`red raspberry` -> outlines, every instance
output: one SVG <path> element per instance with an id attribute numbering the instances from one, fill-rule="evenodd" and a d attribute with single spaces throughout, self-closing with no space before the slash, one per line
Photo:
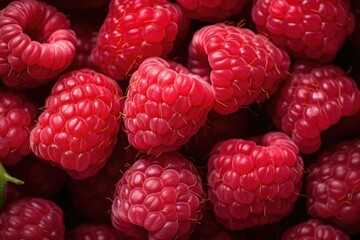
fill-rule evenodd
<path id="1" fill-rule="evenodd" d="M 262 136 L 251 139 L 253 140 L 231 139 L 220 142 L 212 148 L 208 164 L 208 193 L 210 201 L 214 207 L 214 211 L 219 221 L 228 228 L 232 230 L 240 230 L 264 224 L 272 223 L 278 221 L 288 215 L 292 210 L 302 186 L 303 166 L 303 162 L 297 147 L 287 135 L 281 132 L 269 132 Z"/>
<path id="2" fill-rule="evenodd" d="M 116 142 L 121 120 L 120 114 L 122 91 L 115 81 L 110 78 L 95 71 L 87 69 L 82 69 L 69 72 L 61 76 L 53 87 L 50 95 L 46 100 L 45 109 L 38 118 L 37 124 L 31 132 L 30 139 L 30 145 L 32 150 L 37 156 L 60 166 L 64 169 L 74 178 L 79 179 L 88 177 L 97 173 L 104 165 L 107 159 L 110 155 Z"/>
<path id="3" fill-rule="evenodd" d="M 98 37 L 96 46 L 93 50 L 92 55 L 92 59 L 94 63 L 100 70 L 116 80 L 123 80 L 133 72 L 144 59 L 155 56 L 164 57 L 171 51 L 175 40 L 177 38 L 178 32 L 184 18 L 178 6 L 165 0 L 112 0 L 109 7 L 109 12 L 100 30 Z"/>
<path id="4" fill-rule="evenodd" d="M 101 225 L 86 223 L 84 223 L 79 225 L 75 228 L 71 230 L 69 238 L 66 239 L 71 240 L 123 240 L 128 239 L 115 229 L 108 225 Z"/>
<path id="5" fill-rule="evenodd" d="M 124 123 L 128 136 L 129 142 L 140 151 L 152 155 L 156 155 L 177 150 L 190 139 L 206 121 L 207 114 L 213 106 L 214 102 L 214 95 L 210 85 L 194 74 L 186 74 L 186 69 L 179 65 L 172 66 L 167 62 L 161 58 L 153 57 L 145 60 L 131 77 L 124 108 Z M 176 73 L 177 68 L 183 69 Z"/>
<path id="6" fill-rule="evenodd" d="M 183 11 L 188 17 L 202 21 L 213 22 L 220 22 L 225 20 L 234 15 L 239 14 L 243 10 L 244 6 L 248 0 L 210 0 L 212 1 L 206 0 L 176 0 L 176 3 L 180 6 Z"/>
<path id="7" fill-rule="evenodd" d="M 303 1 L 281 0 L 255 0 L 252 10 L 252 18 L 259 33 L 267 35 L 274 44 L 279 47 L 286 50 L 290 55 L 297 59 L 313 59 L 322 63 L 328 63 L 335 59 L 337 53 L 344 43 L 346 37 L 352 33 L 355 25 L 354 15 L 350 11 L 349 0 L 323 0 Z"/>
<path id="8" fill-rule="evenodd" d="M 202 182 L 194 165 L 180 154 L 175 152 L 162 155 L 156 158 L 151 156 L 137 160 L 124 174 L 117 184 L 114 196 L 111 213 L 113 226 L 134 239 L 188 239 L 196 224 L 201 218 L 206 196 L 202 186 Z"/>
<path id="9" fill-rule="evenodd" d="M 55 8 L 43 2 L 35 0 L 24 0 L 20 1 L 13 1 L 7 7 L 0 11 L 0 77 L 4 84 L 11 87 L 36 87 L 52 80 L 70 65 L 75 55 L 76 38 L 75 34 L 69 27 L 69 22 L 64 14 L 60 12 Z"/>
<path id="10" fill-rule="evenodd" d="M 15 200 L 2 211 L 0 215 L 0 239 L 12 240 L 27 239 L 40 239 L 63 240 L 64 238 L 65 229 L 62 210 L 52 201 L 41 198 L 22 198 L 24 199 Z"/>
<path id="11" fill-rule="evenodd" d="M 15 164 L 24 156 L 31 153 L 29 140 L 30 132 L 34 125 L 38 112 L 34 104 L 26 98 L 19 92 L 15 92 L 2 88 L 0 91 L 0 162 L 7 165 L 11 165 Z"/>
<path id="12" fill-rule="evenodd" d="M 307 67 L 304 65 L 300 67 L 296 67 L 290 79 L 288 79 L 272 100 L 272 102 L 269 106 L 269 111 L 273 118 L 276 126 L 289 135 L 298 146 L 301 152 L 308 154 L 316 152 L 321 147 L 321 133 L 336 123 L 344 116 L 350 116 L 356 114 L 360 108 L 360 92 L 353 79 L 347 76 L 342 69 L 332 65 L 313 67 Z"/>
<path id="13" fill-rule="evenodd" d="M 285 79 L 290 64 L 290 60 L 287 54 L 273 45 L 265 36 L 256 34 L 249 29 L 243 28 L 238 28 L 221 24 L 214 24 L 202 28 L 194 34 L 189 50 L 188 66 L 189 70 L 203 77 L 212 84 L 215 94 L 216 101 L 214 109 L 221 114 L 229 114 L 237 111 L 240 107 L 249 105 L 256 101 L 262 101 L 266 99 L 276 91 L 279 82 Z"/>
<path id="14" fill-rule="evenodd" d="M 330 225 L 325 224 L 321 221 L 317 219 L 310 219 L 306 221 L 292 227 L 285 232 L 282 236 L 281 240 L 294 240 L 298 239 L 317 240 L 324 240 L 322 239 L 331 240 L 349 240 L 350 238 L 346 234 Z"/>
<path id="15" fill-rule="evenodd" d="M 114 187 L 123 174 L 135 160 L 138 151 L 131 147 L 128 142 L 125 133 L 121 133 L 118 138 L 120 138 L 112 153 L 105 165 L 96 175 L 83 180 L 76 180 L 70 179 L 68 185 L 73 203 L 76 209 L 91 220 L 92 222 L 96 223 L 111 224 L 110 212 L 112 203 L 110 200 L 112 197 L 114 191 Z"/>
<path id="16" fill-rule="evenodd" d="M 359 161 L 360 151 L 360 138 L 341 142 L 322 152 L 309 167 L 309 173 L 306 178 L 305 191 L 308 197 L 307 202 L 308 211 L 313 217 L 322 219 L 326 222 L 338 227 L 348 234 L 360 233 L 360 210 L 358 206 L 360 203 L 360 165 Z"/>
<path id="17" fill-rule="evenodd" d="M 16 164 L 12 166 L 8 166 L 7 170 L 10 175 L 22 180 L 25 184 L 14 186 L 15 190 L 19 192 L 22 196 L 29 196 L 47 198 L 55 198 L 63 189 L 65 185 L 66 176 L 63 171 L 58 168 L 47 163 L 39 159 L 33 154 L 30 154 L 24 157 L 23 157 L 21 161 Z"/>

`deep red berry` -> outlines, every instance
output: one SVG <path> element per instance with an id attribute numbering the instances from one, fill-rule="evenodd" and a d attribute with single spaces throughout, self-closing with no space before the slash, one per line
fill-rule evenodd
<path id="1" fill-rule="evenodd" d="M 331 240 L 350 240 L 349 236 L 340 230 L 337 229 L 331 225 L 326 224 L 321 221 L 317 219 L 310 219 L 306 221 L 298 224 L 292 227 L 285 232 L 282 236 L 281 240 L 295 240 L 299 239 L 316 240 L 324 240 L 322 239 Z"/>
<path id="2" fill-rule="evenodd" d="M 66 239 L 71 240 L 123 240 L 127 239 L 125 236 L 115 229 L 108 225 L 101 225 L 89 223 L 83 223 L 74 228 L 74 229 L 70 230 L 69 237 Z"/>
<path id="3" fill-rule="evenodd" d="M 205 0 L 176 0 L 176 2 L 181 8 L 184 12 L 189 18 L 196 19 L 201 21 L 214 22 L 220 22 L 225 20 L 234 15 L 239 14 L 243 10 L 244 6 L 248 0 L 211 0 L 213 1 Z"/>
<path id="4" fill-rule="evenodd" d="M 127 0 L 123 1 L 117 0 L 112 0 L 109 6 L 109 12 L 101 28 L 97 39 L 97 43 L 92 53 L 92 60 L 98 69 L 117 80 L 124 80 L 133 73 L 144 59 L 155 56 L 164 57 L 171 51 L 184 17 L 178 6 L 165 0 L 137 0 L 133 1 Z"/>
<path id="5" fill-rule="evenodd" d="M 243 106 L 247 106 L 256 101 L 260 102 L 269 98 L 276 90 L 280 82 L 286 78 L 290 64 L 290 60 L 286 52 L 277 48 L 263 35 L 256 34 L 249 29 L 230 26 L 223 24 L 214 24 L 202 28 L 194 33 L 189 49 L 188 67 L 190 71 L 199 75 L 211 83 L 215 93 L 216 102 L 214 108 L 219 114 L 229 114 L 237 111 Z"/>
<path id="6" fill-rule="evenodd" d="M 334 60 L 338 51 L 339 51 L 345 41 L 346 37 L 350 35 L 354 29 L 355 23 L 354 15 L 350 11 L 350 5 L 348 0 L 323 0 L 303 1 L 281 0 L 255 0 L 252 11 L 252 18 L 259 33 L 267 35 L 274 44 L 279 47 L 286 50 L 290 55 L 297 59 L 312 59 L 322 63 L 328 63 Z"/>
<path id="7" fill-rule="evenodd" d="M 121 120 L 120 114 L 121 106 L 122 91 L 115 81 L 110 78 L 95 71 L 87 69 L 82 69 L 69 72 L 61 76 L 52 89 L 51 95 L 47 97 L 44 110 L 39 117 L 36 125 L 31 132 L 30 139 L 31 150 L 40 158 L 47 160 L 63 168 L 74 178 L 78 179 L 88 177 L 95 174 L 103 167 L 111 153 L 116 142 Z"/>
<path id="8" fill-rule="evenodd" d="M 137 160 L 124 174 L 117 184 L 114 196 L 111 213 L 113 226 L 129 236 L 133 239 L 188 239 L 191 233 L 194 229 L 197 223 L 201 218 L 206 196 L 202 186 L 201 180 L 194 165 L 189 161 L 177 152 L 162 155 L 156 158 L 151 156 Z"/>
<path id="9" fill-rule="evenodd" d="M 31 197 L 15 200 L 8 205 L 0 214 L 0 239 L 8 240 L 31 239 L 40 239 L 63 240 L 64 238 L 65 228 L 63 218 L 63 213 L 60 207 L 53 202 L 42 198 L 29 198 Z"/>
<path id="10" fill-rule="evenodd" d="M 316 152 L 321 147 L 321 133 L 331 126 L 336 124 L 342 117 L 356 114 L 360 108 L 360 92 L 353 79 L 347 76 L 342 69 L 332 65 L 320 66 L 315 67 L 303 64 L 299 67 L 296 67 L 291 76 L 273 98 L 272 102 L 269 106 L 269 112 L 273 117 L 275 125 L 280 129 L 289 135 L 298 146 L 301 152 L 308 154 Z"/>
<path id="11" fill-rule="evenodd" d="M 3 87 L 0 91 L 0 159 L 1 163 L 8 165 L 16 164 L 21 158 L 31 152 L 29 140 L 30 132 L 33 127 L 34 126 L 38 111 L 34 104 L 31 101 L 24 97 L 22 93 L 11 91 Z"/>
<path id="12" fill-rule="evenodd" d="M 208 196 L 218 220 L 228 228 L 232 230 L 240 230 L 278 221 L 288 215 L 292 210 L 297 199 L 302 186 L 303 166 L 303 161 L 299 154 L 299 150 L 292 140 L 285 134 L 281 132 L 269 132 L 264 135 L 247 140 L 239 139 L 231 139 L 220 142 L 214 146 L 210 154 L 208 165 Z"/>
<path id="13" fill-rule="evenodd" d="M 190 139 L 206 121 L 207 115 L 213 106 L 214 102 L 214 94 L 212 89 L 208 83 L 204 81 L 198 76 L 186 73 L 186 69 L 180 65 L 168 62 L 160 58 L 154 57 L 145 60 L 131 77 L 124 108 L 124 113 L 125 117 L 124 122 L 129 141 L 132 145 L 140 151 L 152 155 L 156 155 L 177 150 Z"/>
<path id="14" fill-rule="evenodd" d="M 356 206 L 360 205 L 360 157 L 360 139 L 356 139 L 340 142 L 335 145 L 324 150 L 314 161 L 309 167 L 309 173 L 306 179 L 305 192 L 307 196 L 307 203 L 308 211 L 313 217 L 322 219 L 326 222 L 338 227 L 348 234 L 360 233 L 360 209 Z"/>
<path id="15" fill-rule="evenodd" d="M 21 1 L 13 1 L 6 7 L 0 11 L 0 77 L 4 84 L 10 87 L 36 87 L 49 81 L 52 80 L 70 65 L 75 55 L 76 37 L 75 33 L 70 28 L 70 24 L 66 16 L 55 8 L 43 2 L 35 0 L 25 0 Z"/>

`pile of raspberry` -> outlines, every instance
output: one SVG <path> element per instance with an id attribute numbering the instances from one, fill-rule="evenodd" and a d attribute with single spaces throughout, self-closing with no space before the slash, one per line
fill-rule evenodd
<path id="1" fill-rule="evenodd" d="M 133 239 L 137 240 L 222 239 L 268 239 L 273 240 L 322 239 L 347 240 L 360 238 L 360 47 L 360 5 L 357 0 L 172 0 L 98 0 L 94 1 L 46 0 L 5 0 L 0 2 L 0 239 L 109 240 Z"/>

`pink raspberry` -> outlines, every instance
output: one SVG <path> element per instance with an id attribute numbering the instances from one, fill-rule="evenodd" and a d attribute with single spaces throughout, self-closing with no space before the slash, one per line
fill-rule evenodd
<path id="1" fill-rule="evenodd" d="M 77 179 L 86 178 L 95 174 L 103 167 L 107 159 L 110 155 L 117 140 L 117 134 L 119 130 L 121 121 L 121 116 L 120 118 L 122 91 L 115 81 L 108 77 L 95 71 L 88 69 L 81 69 L 66 73 L 60 77 L 53 87 L 50 95 L 46 100 L 45 109 L 38 118 L 38 122 L 31 132 L 30 139 L 30 145 L 32 150 L 38 157 L 51 162 L 65 169 L 72 177 Z"/>
<path id="2" fill-rule="evenodd" d="M 214 22 L 220 22 L 225 20 L 234 15 L 239 14 L 243 10 L 244 6 L 248 0 L 188 0 L 176 0 L 176 3 L 180 6 L 183 11 L 189 18 L 196 19 L 201 21 Z"/>
<path id="3" fill-rule="evenodd" d="M 188 239 L 191 233 L 194 229 L 197 223 L 201 218 L 206 196 L 202 186 L 201 180 L 194 165 L 180 154 L 173 152 L 174 153 L 164 154 L 156 158 L 151 156 L 137 160 L 124 174 L 117 184 L 114 196 L 111 213 L 113 226 L 133 239 Z"/>
<path id="4" fill-rule="evenodd" d="M 306 221 L 298 224 L 288 229 L 282 236 L 282 240 L 298 239 L 317 240 L 324 240 L 322 239 L 331 240 L 349 240 L 350 238 L 343 232 L 330 225 L 326 224 L 321 221 L 317 219 L 310 219 Z"/>
<path id="5" fill-rule="evenodd" d="M 303 162 L 297 147 L 287 135 L 281 132 L 269 132 L 264 135 L 247 140 L 239 139 L 231 139 L 220 142 L 212 148 L 208 164 L 208 196 L 218 220 L 226 227 L 232 230 L 240 230 L 278 221 L 285 217 L 292 211 L 302 187 L 303 166 Z"/>
<path id="6" fill-rule="evenodd" d="M 14 201 L 3 210 L 0 215 L 0 239 L 8 240 L 31 239 L 41 239 L 62 240 L 64 239 L 65 229 L 63 218 L 63 213 L 60 207 L 52 201 L 41 198 L 32 198 L 30 197 L 17 200 Z"/>
<path id="7" fill-rule="evenodd" d="M 360 233 L 360 209 L 356 206 L 360 205 L 360 166 L 359 162 L 360 150 L 360 138 L 354 138 L 356 139 L 340 142 L 335 145 L 330 147 L 323 151 L 319 155 L 309 167 L 309 173 L 306 178 L 305 191 L 307 198 L 307 203 L 308 211 L 313 217 L 322 219 L 326 222 L 338 227 L 348 234 Z"/>
<path id="8" fill-rule="evenodd" d="M 111 155 L 102 169 L 95 175 L 82 180 L 69 179 L 68 186 L 74 206 L 78 211 L 88 218 L 94 223 L 111 224 L 110 212 L 112 203 L 110 200 L 112 197 L 114 191 L 114 187 L 123 174 L 135 160 L 138 153 L 135 149 L 129 146 L 125 133 L 122 132 L 118 137 L 118 141 Z"/>
<path id="9" fill-rule="evenodd" d="M 276 126 L 290 136 L 297 145 L 302 153 L 310 154 L 315 152 L 321 147 L 321 133 L 331 126 L 336 124 L 342 117 L 356 114 L 360 109 L 360 92 L 353 79 L 347 76 L 343 70 L 333 65 L 320 66 L 314 67 L 305 64 L 295 68 L 291 76 L 273 98 L 272 102 L 269 106 L 269 111 L 273 118 Z"/>
<path id="10" fill-rule="evenodd" d="M 124 108 L 124 113 L 125 117 L 124 122 L 129 141 L 132 145 L 140 151 L 152 155 L 156 155 L 166 152 L 176 151 L 191 138 L 206 121 L 207 115 L 213 106 L 214 102 L 214 94 L 210 85 L 194 74 L 186 74 L 187 70 L 180 65 L 174 64 L 157 57 L 153 57 L 145 60 L 131 77 Z"/>
<path id="11" fill-rule="evenodd" d="M 279 47 L 286 50 L 291 56 L 297 59 L 313 59 L 322 63 L 328 63 L 334 60 L 338 51 L 340 50 L 346 38 L 353 32 L 355 24 L 354 16 L 350 11 L 350 5 L 348 0 L 323 0 L 303 1 L 281 0 L 255 0 L 252 10 L 252 18 L 259 33 L 267 35 L 274 44 Z"/>
<path id="12" fill-rule="evenodd" d="M 265 36 L 256 34 L 249 29 L 230 26 L 223 24 L 214 24 L 202 28 L 194 33 L 189 49 L 188 67 L 190 71 L 199 75 L 211 83 L 215 93 L 216 102 L 214 108 L 219 114 L 230 114 L 240 109 L 240 107 L 249 105 L 256 101 L 262 101 L 268 99 L 276 90 L 280 82 L 286 78 L 290 64 L 290 60 L 287 54 L 273 45 Z"/>
<path id="13" fill-rule="evenodd" d="M 23 0 L 21 1 L 13 1 L 0 12 L 0 77 L 4 84 L 10 87 L 22 87 L 33 88 L 52 80 L 70 65 L 75 55 L 76 37 L 75 33 L 71 30 L 69 22 L 65 15 L 53 7 L 43 2 L 35 0 Z"/>
<path id="14" fill-rule="evenodd" d="M 179 28 L 184 27 L 184 23 L 185 19 L 178 6 L 165 0 L 127 0 L 123 1 L 117 0 L 112 0 L 109 6 L 109 12 L 101 28 L 97 39 L 97 43 L 92 53 L 92 61 L 100 70 L 116 80 L 124 80 L 134 72 L 142 61 L 149 57 L 165 57 L 171 50 L 179 32 Z"/>
<path id="15" fill-rule="evenodd" d="M 115 229 L 108 225 L 104 225 L 87 223 L 82 223 L 71 230 L 69 235 L 68 240 L 125 240 L 128 239 Z"/>
<path id="16" fill-rule="evenodd" d="M 31 130 L 35 124 L 35 118 L 37 117 L 38 111 L 34 103 L 33 103 L 25 97 L 20 92 L 16 92 L 3 88 L 0 91 L 0 162 L 7 165 L 11 165 L 15 164 L 24 156 L 31 152 L 29 138 Z"/>

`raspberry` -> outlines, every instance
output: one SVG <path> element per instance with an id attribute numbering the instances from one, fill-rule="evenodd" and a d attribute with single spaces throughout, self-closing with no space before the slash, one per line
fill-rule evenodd
<path id="1" fill-rule="evenodd" d="M 262 101 L 266 99 L 275 92 L 279 83 L 287 77 L 287 72 L 290 65 L 290 60 L 288 56 L 284 51 L 277 48 L 264 36 L 257 34 L 246 28 L 238 28 L 221 24 L 214 24 L 202 28 L 194 33 L 189 49 L 188 69 L 192 72 L 198 74 L 212 84 L 215 94 L 216 102 L 214 108 L 219 114 L 230 114 L 240 109 L 240 107 L 249 105 L 256 101 Z"/>
<path id="2" fill-rule="evenodd" d="M 287 135 L 281 132 L 269 132 L 264 135 L 247 140 L 239 139 L 231 139 L 220 142 L 214 146 L 210 154 L 208 165 L 208 194 L 210 201 L 214 207 L 214 211 L 219 221 L 226 227 L 232 230 L 240 230 L 278 221 L 288 215 L 292 210 L 302 186 L 303 166 L 303 162 L 297 147 Z"/>
<path id="3" fill-rule="evenodd" d="M 73 178 L 80 179 L 86 178 L 97 173 L 104 165 L 107 159 L 110 155 L 116 142 L 121 120 L 120 114 L 122 91 L 115 81 L 106 76 L 89 69 L 82 69 L 69 72 L 61 76 L 52 89 L 51 93 L 46 100 L 45 109 L 38 118 L 38 122 L 31 132 L 30 137 L 30 145 L 32 150 L 38 157 L 51 162 L 65 169 Z"/>
<path id="4" fill-rule="evenodd" d="M 349 0 L 324 0 L 302 1 L 280 0 L 255 0 L 252 10 L 252 18 L 259 33 L 267 35 L 274 44 L 279 47 L 286 50 L 291 56 L 297 59 L 312 59 L 322 63 L 328 63 L 334 60 L 338 51 L 340 50 L 346 38 L 353 32 L 355 24 L 354 16 L 350 11 Z"/>
<path id="5" fill-rule="evenodd" d="M 66 239 L 71 240 L 121 240 L 119 239 L 124 240 L 127 238 L 110 226 L 106 225 L 101 225 L 86 223 L 84 223 L 79 225 L 76 228 L 72 229 L 69 238 Z"/>
<path id="6" fill-rule="evenodd" d="M 15 164 L 24 156 L 31 153 L 29 140 L 30 132 L 34 125 L 38 112 L 35 106 L 35 104 L 30 101 L 19 92 L 15 92 L 1 87 L 0 92 L 0 162 L 7 165 L 11 165 Z"/>
<path id="7" fill-rule="evenodd" d="M 360 92 L 353 79 L 349 77 L 339 68 L 333 65 L 310 67 L 305 65 L 300 67 L 296 67 L 290 79 L 288 79 L 272 100 L 272 102 L 269 106 L 269 110 L 277 127 L 289 135 L 298 146 L 302 153 L 310 154 L 315 152 L 321 147 L 321 133 L 336 123 L 344 116 L 350 116 L 356 114 L 360 108 Z"/>
<path id="8" fill-rule="evenodd" d="M 346 234 L 330 225 L 325 224 L 321 221 L 317 219 L 310 219 L 290 228 L 283 234 L 281 239 L 286 240 L 304 239 L 313 240 L 320 240 L 324 239 L 329 240 L 349 240 L 350 238 Z"/>
<path id="9" fill-rule="evenodd" d="M 42 239 L 63 240 L 64 238 L 65 229 L 62 210 L 52 201 L 41 198 L 33 198 L 29 197 L 13 201 L 0 214 L 0 239 L 14 240 L 23 239 Z"/>
<path id="10" fill-rule="evenodd" d="M 124 80 L 137 69 L 138 65 L 145 59 L 149 57 L 165 57 L 171 51 L 181 25 L 184 18 L 178 6 L 165 0 L 127 0 L 123 1 L 117 0 L 112 0 L 109 6 L 109 12 L 101 28 L 97 39 L 97 43 L 92 53 L 92 60 L 99 70 L 105 73 L 116 80 Z"/>
<path id="11" fill-rule="evenodd" d="M 65 180 L 66 175 L 60 169 L 45 162 L 39 159 L 33 154 L 29 154 L 21 159 L 21 161 L 16 164 L 12 166 L 8 166 L 7 170 L 10 175 L 22 180 L 25 184 L 14 186 L 14 187 L 20 194 L 22 196 L 29 196 L 47 198 L 54 198 L 58 196 L 63 189 L 65 185 Z"/>
<path id="12" fill-rule="evenodd" d="M 180 6 L 184 13 L 190 18 L 208 22 L 220 22 L 225 20 L 234 15 L 239 14 L 243 10 L 244 6 L 248 0 L 215 0 L 211 1 L 207 0 L 176 0 L 176 3 Z"/>
<path id="13" fill-rule="evenodd" d="M 94 223 L 110 224 L 111 222 L 110 216 L 111 204 L 110 198 L 111 199 L 114 191 L 114 187 L 123 174 L 135 160 L 138 151 L 131 147 L 128 142 L 125 133 L 121 132 L 119 139 L 111 155 L 102 169 L 95 175 L 83 180 L 76 180 L 70 179 L 68 185 L 74 206 L 81 213 L 90 219 Z"/>
<path id="14" fill-rule="evenodd" d="M 194 74 L 186 74 L 186 69 L 180 65 L 172 65 L 160 58 L 156 57 L 152 57 L 145 60 L 131 77 L 124 108 L 124 113 L 125 117 L 124 122 L 129 141 L 132 145 L 140 151 L 153 155 L 158 155 L 164 152 L 169 152 L 177 150 L 190 139 L 206 121 L 207 115 L 214 103 L 214 95 L 210 85 Z M 176 73 L 177 68 L 183 69 Z"/>
<path id="15" fill-rule="evenodd" d="M 55 8 L 43 2 L 35 0 L 24 0 L 20 1 L 13 1 L 0 12 L 0 77 L 4 84 L 10 87 L 22 87 L 33 88 L 52 80 L 70 65 L 75 55 L 76 37 L 75 33 L 69 28 L 69 22 L 64 14 L 60 12 Z"/>
<path id="16" fill-rule="evenodd" d="M 184 157 L 176 152 L 164 154 L 156 158 L 151 156 L 137 160 L 124 174 L 117 184 L 114 196 L 111 213 L 113 226 L 134 239 L 188 239 L 196 224 L 201 218 L 206 196 L 202 186 L 201 180 L 194 165 Z"/>
<path id="17" fill-rule="evenodd" d="M 360 203 L 360 166 L 359 162 L 360 150 L 360 138 L 354 138 L 356 139 L 340 142 L 335 145 L 328 148 L 321 153 L 309 167 L 309 173 L 306 178 L 305 191 L 308 196 L 307 201 L 308 212 L 315 218 L 319 218 L 326 222 L 338 227 L 348 234 L 360 233 L 360 209 L 357 207 Z"/>

